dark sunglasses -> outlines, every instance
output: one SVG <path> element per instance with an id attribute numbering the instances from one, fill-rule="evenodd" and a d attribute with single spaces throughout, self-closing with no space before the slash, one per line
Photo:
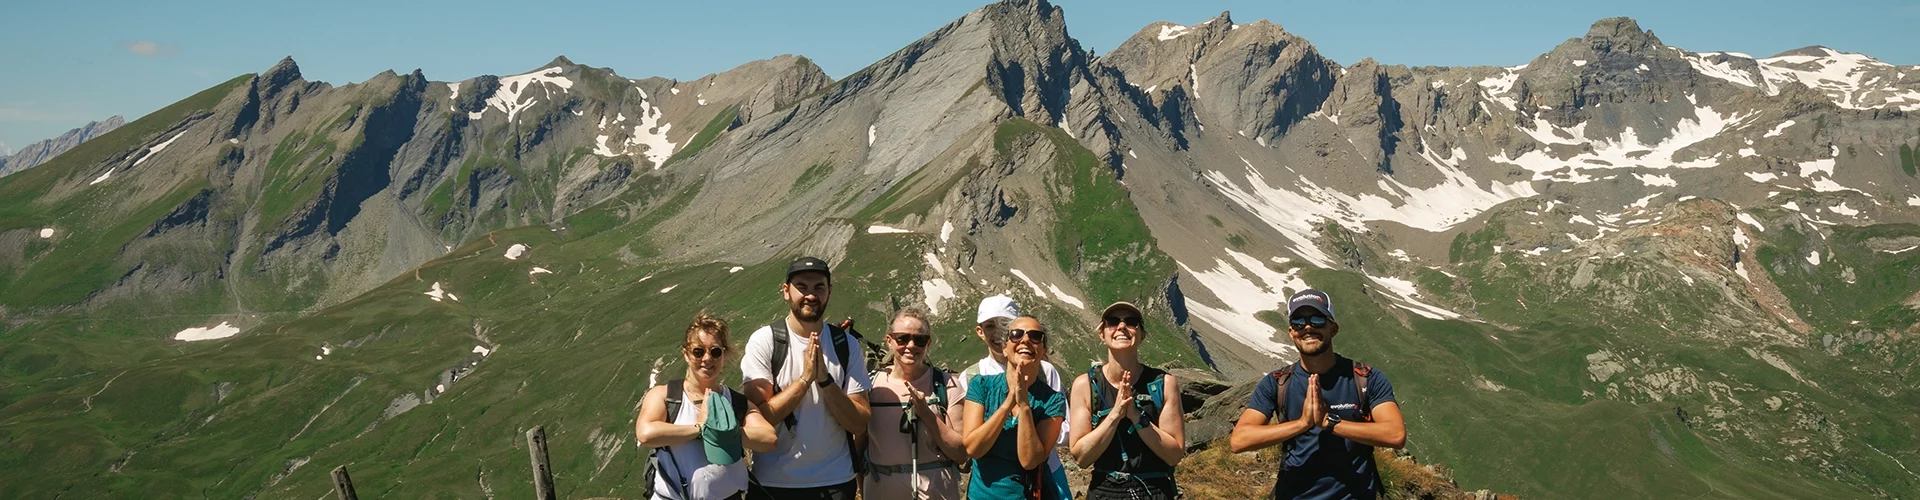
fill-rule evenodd
<path id="1" fill-rule="evenodd" d="M 1142 323 L 1142 319 L 1137 316 L 1128 316 L 1124 317 L 1110 316 L 1105 316 L 1103 319 L 1105 327 L 1114 328 L 1123 323 L 1127 326 L 1132 327 L 1139 327 Z"/>
<path id="2" fill-rule="evenodd" d="M 1293 328 L 1298 329 L 1305 328 L 1310 325 L 1316 328 L 1324 328 L 1330 321 L 1326 316 L 1320 315 L 1312 315 L 1314 316 L 1295 317 L 1290 319 L 1290 323 Z"/>
<path id="3" fill-rule="evenodd" d="M 698 359 L 704 358 L 711 354 L 711 357 L 717 359 L 723 357 L 727 350 L 727 347 L 717 346 L 709 348 L 705 347 L 694 347 L 686 350 L 693 358 Z"/>
<path id="4" fill-rule="evenodd" d="M 1047 332 L 1043 330 L 1034 330 L 1012 329 L 1008 332 L 1007 340 L 1016 342 L 1026 340 L 1036 343 L 1043 344 L 1046 342 Z"/>
<path id="5" fill-rule="evenodd" d="M 911 344 L 915 346 L 924 347 L 931 343 L 931 334 L 916 334 L 896 333 L 888 336 L 896 344 L 904 346 Z"/>

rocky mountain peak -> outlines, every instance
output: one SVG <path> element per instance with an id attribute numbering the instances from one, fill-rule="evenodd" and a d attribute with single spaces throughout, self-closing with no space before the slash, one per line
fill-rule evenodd
<path id="1" fill-rule="evenodd" d="M 1627 17 L 1615 17 L 1599 20 L 1592 25 L 1583 40 L 1597 54 L 1604 55 L 1615 52 L 1630 53 L 1639 53 L 1662 47 L 1662 43 L 1651 31 L 1643 30 L 1634 19 Z"/>
<path id="2" fill-rule="evenodd" d="M 539 67 L 543 69 L 557 66 L 566 69 L 572 69 L 578 65 L 564 55 L 558 55 L 548 63 Z"/>
<path id="3" fill-rule="evenodd" d="M 290 55 L 282 59 L 264 73 L 259 76 L 266 84 L 265 93 L 270 95 L 290 83 L 302 79 L 302 74 L 297 64 Z"/>

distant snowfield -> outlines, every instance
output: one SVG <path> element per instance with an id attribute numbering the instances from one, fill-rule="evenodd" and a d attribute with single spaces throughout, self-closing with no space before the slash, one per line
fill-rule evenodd
<path id="1" fill-rule="evenodd" d="M 1258 259 L 1228 248 L 1222 250 L 1228 259 L 1214 259 L 1211 268 L 1201 270 L 1182 262 L 1177 264 L 1200 286 L 1212 293 L 1218 305 L 1197 299 L 1190 292 L 1186 301 L 1189 312 L 1196 318 L 1214 327 L 1216 331 L 1234 338 L 1241 343 L 1270 356 L 1292 357 L 1295 351 L 1291 343 L 1278 340 L 1279 330 L 1253 317 L 1257 312 L 1277 309 L 1293 293 L 1310 287 L 1300 278 L 1302 269 L 1296 266 L 1284 273 L 1274 271 Z"/>
<path id="2" fill-rule="evenodd" d="M 239 333 L 241 330 L 224 321 L 217 326 L 201 328 L 187 328 L 175 334 L 173 339 L 187 342 L 227 338 Z"/>
<path id="3" fill-rule="evenodd" d="M 1047 292 L 1038 284 L 1027 276 L 1022 270 L 1016 269 L 1010 269 L 1010 273 L 1014 275 L 1032 289 L 1034 295 L 1043 298 L 1047 296 Z"/>
<path id="4" fill-rule="evenodd" d="M 943 278 L 935 278 L 921 282 L 921 287 L 925 296 L 925 304 L 930 314 L 936 316 L 940 315 L 940 304 L 947 299 L 957 298 L 954 287 Z"/>
<path id="5" fill-rule="evenodd" d="M 1639 138 L 1639 132 L 1630 127 L 1624 129 L 1618 138 L 1586 138 L 1585 122 L 1565 129 L 1536 119 L 1534 130 L 1521 129 L 1545 144 L 1579 145 L 1589 150 L 1564 158 L 1555 157 L 1548 149 L 1536 149 L 1515 157 L 1495 156 L 1489 159 L 1495 163 L 1516 166 L 1533 173 L 1532 180 L 1577 183 L 1592 182 L 1600 178 L 1588 172 L 1633 168 L 1650 169 L 1690 169 L 1711 168 L 1719 164 L 1715 157 L 1697 158 L 1683 161 L 1674 159 L 1682 150 L 1736 127 L 1755 116 L 1741 113 L 1723 114 L 1713 110 L 1710 106 L 1696 105 L 1693 118 L 1681 120 L 1665 139 L 1650 144 Z M 1685 96 L 1689 102 L 1697 102 L 1695 97 L 1690 94 Z"/>
<path id="6" fill-rule="evenodd" d="M 1881 75 L 1895 67 L 1862 54 L 1841 52 L 1821 47 L 1823 55 L 1794 55 L 1757 59 L 1745 54 L 1733 52 L 1712 52 L 1689 54 L 1689 63 L 1703 75 L 1747 87 L 1759 89 L 1768 95 L 1777 95 L 1786 83 L 1798 82 L 1824 94 L 1841 107 L 1852 109 L 1873 109 L 1893 107 L 1909 111 L 1920 110 L 1920 90 L 1896 85 L 1898 81 L 1887 81 Z M 1749 69 L 1735 69 L 1731 63 L 1715 63 L 1706 59 L 1724 57 L 1752 60 L 1756 65 Z M 1880 75 L 1870 75 L 1868 70 L 1879 70 Z M 1896 72 L 1894 80 L 1901 79 Z"/>
<path id="7" fill-rule="evenodd" d="M 1390 277 L 1382 277 L 1367 275 L 1369 279 L 1375 282 L 1389 297 L 1393 301 L 1403 309 L 1418 315 L 1437 320 L 1462 319 L 1463 315 L 1429 303 L 1419 300 L 1421 296 L 1414 284 L 1407 280 Z M 1536 250 L 1544 252 L 1544 247 Z"/>
<path id="8" fill-rule="evenodd" d="M 529 247 L 524 244 L 514 244 L 507 249 L 504 255 L 505 258 L 511 260 L 516 260 L 523 256 L 528 251 Z"/>
<path id="9" fill-rule="evenodd" d="M 538 267 L 534 267 L 528 272 L 529 276 L 541 274 L 552 274 L 552 271 L 544 268 Z"/>
<path id="10" fill-rule="evenodd" d="M 1156 38 L 1160 41 L 1170 41 L 1178 38 L 1190 32 L 1191 28 L 1180 25 L 1170 25 L 1166 26 L 1162 26 L 1160 32 Z"/>
<path id="11" fill-rule="evenodd" d="M 553 88 L 559 88 L 563 93 L 569 91 L 574 82 L 562 75 L 565 70 L 556 66 L 525 74 L 509 76 L 499 78 L 499 87 L 486 102 L 487 106 L 505 113 L 509 122 L 515 120 L 518 113 L 530 107 L 538 101 L 534 99 L 534 90 L 538 89 L 543 97 L 551 99 Z"/>
<path id="12" fill-rule="evenodd" d="M 136 161 L 132 166 L 136 167 L 151 158 L 156 154 L 166 149 L 171 144 L 185 134 L 185 130 L 176 134 L 172 137 L 156 145 L 149 148 L 146 154 Z"/>
<path id="13" fill-rule="evenodd" d="M 50 227 L 40 229 L 39 233 L 39 237 L 43 239 L 48 239 L 52 238 L 55 233 L 55 229 Z"/>
<path id="14" fill-rule="evenodd" d="M 912 232 L 908 230 L 879 225 L 873 225 L 868 228 L 867 233 L 870 234 L 894 234 L 908 233 Z"/>
<path id="15" fill-rule="evenodd" d="M 1443 180 L 1435 186 L 1422 188 L 1408 186 L 1391 177 L 1383 177 L 1378 184 L 1392 199 L 1369 193 L 1352 195 L 1321 186 L 1308 178 L 1296 177 L 1289 179 L 1291 185 L 1275 186 L 1248 160 L 1241 158 L 1247 169 L 1247 186 L 1216 170 L 1207 171 L 1204 175 L 1224 195 L 1276 229 L 1291 242 L 1289 247 L 1295 254 L 1320 267 L 1335 267 L 1335 261 L 1314 243 L 1314 223 L 1330 219 L 1353 231 L 1366 232 L 1366 221 L 1390 221 L 1426 231 L 1441 232 L 1503 202 L 1538 195 L 1528 180 L 1506 184 L 1491 181 L 1485 189 L 1458 167 L 1466 153 L 1456 148 L 1444 159 L 1430 149 L 1420 155 L 1443 175 Z"/>

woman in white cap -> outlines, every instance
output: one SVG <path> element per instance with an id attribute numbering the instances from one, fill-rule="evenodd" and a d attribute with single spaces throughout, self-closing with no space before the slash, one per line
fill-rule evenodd
<path id="1" fill-rule="evenodd" d="M 760 453 L 773 450 L 777 440 L 775 429 L 762 417 L 756 406 L 748 403 L 743 395 L 724 386 L 720 379 L 730 350 L 727 323 L 702 311 L 688 327 L 681 350 L 688 367 L 684 379 L 672 380 L 648 390 L 636 419 L 636 435 L 640 444 L 653 449 L 644 478 L 651 500 L 713 500 L 742 498 L 749 482 L 743 447 Z M 712 404 L 721 404 L 719 411 L 708 411 Z"/>
<path id="2" fill-rule="evenodd" d="M 1178 494 L 1174 479 L 1175 466 L 1185 455 L 1184 415 L 1176 377 L 1138 361 L 1139 347 L 1146 336 L 1141 310 L 1129 302 L 1117 302 L 1104 309 L 1101 323 L 1097 328 L 1108 354 L 1106 362 L 1095 364 L 1073 382 L 1069 415 L 1071 454 L 1080 466 L 1094 469 L 1087 489 L 1088 499 L 1173 499 Z"/>

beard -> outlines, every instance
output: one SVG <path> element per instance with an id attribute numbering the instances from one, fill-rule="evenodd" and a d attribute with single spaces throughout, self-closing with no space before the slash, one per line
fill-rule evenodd
<path id="1" fill-rule="evenodd" d="M 819 322 L 824 315 L 825 302 L 823 301 L 817 305 L 810 308 L 810 312 L 804 309 L 809 309 L 809 304 L 804 301 L 796 302 L 790 304 L 790 311 L 795 318 L 803 322 Z"/>
<path id="2" fill-rule="evenodd" d="M 1296 343 L 1296 348 L 1302 356 L 1317 356 L 1328 352 L 1332 350 L 1332 345 L 1330 340 L 1322 339 L 1311 350 L 1300 343 Z"/>

